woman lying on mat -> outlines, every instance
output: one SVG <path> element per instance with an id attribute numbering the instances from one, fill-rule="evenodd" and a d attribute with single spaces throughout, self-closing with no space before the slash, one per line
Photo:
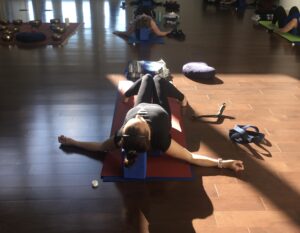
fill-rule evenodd
<path id="1" fill-rule="evenodd" d="M 186 161 L 192 164 L 208 167 L 228 168 L 238 172 L 244 169 L 243 162 L 238 160 L 228 160 L 216 159 L 205 156 L 192 153 L 172 139 L 170 134 L 171 128 L 171 115 L 168 97 L 174 98 L 180 101 L 182 107 L 187 107 L 187 101 L 185 97 L 175 86 L 165 79 L 157 75 L 153 77 L 147 74 L 135 82 L 124 94 L 124 103 L 126 104 L 129 97 L 137 94 L 137 98 L 134 107 L 127 112 L 123 125 L 112 137 L 102 142 L 85 142 L 77 141 L 71 138 L 62 135 L 58 137 L 58 141 L 63 145 L 67 145 L 74 146 L 91 151 L 110 151 L 119 148 L 123 148 L 126 154 L 124 160 L 125 166 L 131 166 L 135 161 L 138 154 L 149 150 L 159 150 L 164 152 L 169 156 Z"/>
<path id="2" fill-rule="evenodd" d="M 221 0 L 220 3 L 221 4 L 226 5 L 230 5 L 236 3 L 237 0 Z"/>
<path id="3" fill-rule="evenodd" d="M 282 33 L 288 32 L 295 35 L 299 35 L 300 37 L 300 16 L 299 9 L 295 6 L 291 8 L 288 15 L 287 16 L 286 12 L 282 6 L 280 6 L 275 10 L 273 18 L 272 23 L 274 26 L 277 22 L 279 27 L 278 32 L 284 32 Z"/>
<path id="4" fill-rule="evenodd" d="M 173 30 L 165 31 L 161 31 L 152 17 L 145 13 L 142 14 L 137 16 L 132 24 L 131 23 L 126 31 L 114 31 L 113 33 L 116 35 L 121 36 L 128 37 L 135 33 L 136 33 L 136 31 L 142 28 L 147 28 L 151 29 L 152 33 L 153 33 L 157 36 L 166 36 Z"/>

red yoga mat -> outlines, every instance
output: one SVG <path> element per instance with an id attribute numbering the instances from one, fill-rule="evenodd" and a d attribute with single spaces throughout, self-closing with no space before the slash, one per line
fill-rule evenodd
<path id="1" fill-rule="evenodd" d="M 176 159 L 164 154 L 157 157 L 147 156 L 147 174 L 146 179 L 180 180 L 192 179 L 192 173 L 191 166 L 187 162 Z M 109 153 L 105 157 L 101 174 L 102 181 L 128 181 L 123 176 L 123 169 L 121 152 L 119 149 Z M 122 125 L 127 111 L 133 106 L 134 98 L 130 98 L 128 103 L 123 103 L 121 96 L 130 86 L 133 83 L 130 81 L 120 81 L 118 87 L 118 93 L 112 125 L 111 134 L 112 136 Z M 174 140 L 183 146 L 185 146 L 185 134 L 181 114 L 181 108 L 177 101 L 173 99 L 169 99 L 172 115 L 172 126 L 171 135 Z"/>

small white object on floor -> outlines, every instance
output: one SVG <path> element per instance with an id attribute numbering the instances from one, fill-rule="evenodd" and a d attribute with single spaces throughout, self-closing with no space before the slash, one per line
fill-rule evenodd
<path id="1" fill-rule="evenodd" d="M 92 186 L 93 188 L 97 188 L 99 185 L 99 184 L 98 180 L 93 180 L 92 182 Z"/>
<path id="2" fill-rule="evenodd" d="M 261 19 L 259 15 L 257 14 L 256 14 L 252 16 L 251 19 L 256 22 L 257 22 Z"/>

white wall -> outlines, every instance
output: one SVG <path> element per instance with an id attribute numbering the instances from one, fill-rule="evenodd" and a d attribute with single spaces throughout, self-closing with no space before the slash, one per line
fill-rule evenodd
<path id="1" fill-rule="evenodd" d="M 297 6 L 300 10 L 300 0 L 280 0 L 280 5 L 281 5 L 287 10 L 288 10 L 293 6 Z"/>

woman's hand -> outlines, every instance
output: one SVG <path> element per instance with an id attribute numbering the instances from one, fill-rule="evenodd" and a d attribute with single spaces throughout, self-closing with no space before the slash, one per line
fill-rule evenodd
<path id="1" fill-rule="evenodd" d="M 74 140 L 71 138 L 69 138 L 63 135 L 62 135 L 58 137 L 58 142 L 62 144 L 63 145 L 70 146 L 75 145 L 75 140 Z"/>
<path id="2" fill-rule="evenodd" d="M 236 172 L 243 171 L 244 169 L 243 161 L 237 160 L 224 160 L 222 163 L 224 168 L 227 168 L 235 171 Z"/>

